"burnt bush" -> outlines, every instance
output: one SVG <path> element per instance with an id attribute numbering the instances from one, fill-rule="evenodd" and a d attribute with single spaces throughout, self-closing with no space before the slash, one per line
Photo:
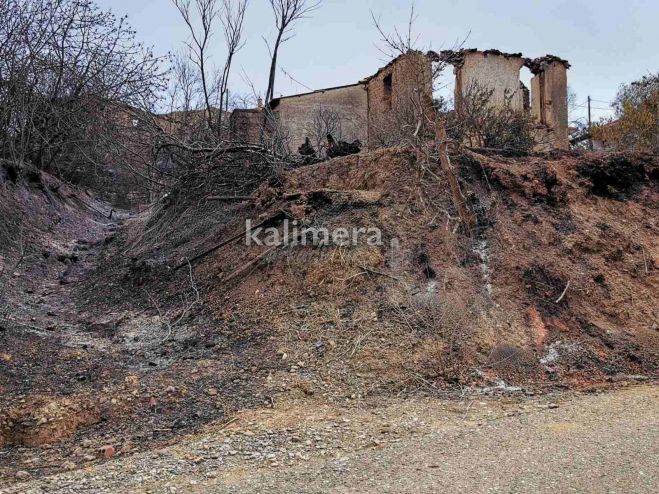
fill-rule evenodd
<path id="1" fill-rule="evenodd" d="M 17 164 L 10 161 L 2 161 L 0 164 L 0 172 L 4 172 L 0 176 L 0 178 L 4 178 L 2 175 L 5 175 L 8 180 L 15 184 L 18 180 L 20 173 L 20 166 Z"/>
<path id="2" fill-rule="evenodd" d="M 622 155 L 614 155 L 606 159 L 595 158 L 584 162 L 578 166 L 577 171 L 583 176 L 589 179 L 591 183 L 590 191 L 597 196 L 612 198 L 624 198 L 638 192 L 648 180 L 646 169 L 647 160 L 641 158 Z"/>
<path id="3" fill-rule="evenodd" d="M 527 112 L 514 109 L 512 103 L 513 94 L 506 98 L 505 104 L 500 108 L 491 102 L 494 90 L 475 82 L 467 88 L 465 93 L 458 102 L 459 111 L 447 113 L 447 132 L 450 137 L 458 141 L 467 143 L 470 147 L 491 149 L 495 149 L 512 156 L 523 156 L 532 152 L 535 142 L 533 132 L 533 121 L 531 115 Z"/>

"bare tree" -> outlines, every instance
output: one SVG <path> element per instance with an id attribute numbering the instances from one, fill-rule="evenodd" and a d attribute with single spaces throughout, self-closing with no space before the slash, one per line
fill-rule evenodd
<path id="1" fill-rule="evenodd" d="M 198 107 L 200 93 L 199 78 L 190 60 L 190 54 L 184 51 L 174 55 L 172 61 L 172 66 L 170 72 L 171 85 L 169 89 L 170 102 L 169 111 L 176 111 L 187 112 Z"/>
<path id="2" fill-rule="evenodd" d="M 117 138 L 125 127 L 131 127 L 135 116 L 151 109 L 163 87 L 161 64 L 164 60 L 135 40 L 135 34 L 124 18 L 101 10 L 88 0 L 5 0 L 0 6 L 0 153 L 15 162 L 28 161 L 41 168 L 59 172 L 65 179 L 76 175 L 88 181 L 102 175 L 109 179 L 112 172 L 106 165 L 113 159 L 112 153 Z"/>
<path id="3" fill-rule="evenodd" d="M 213 129 L 213 114 L 211 101 L 213 84 L 212 77 L 209 73 L 209 57 L 208 53 L 210 40 L 212 36 L 215 22 L 220 14 L 217 0 L 172 0 L 182 17 L 190 32 L 191 40 L 187 44 L 191 60 L 198 67 L 206 114 L 209 129 Z"/>
<path id="4" fill-rule="evenodd" d="M 410 8 L 410 14 L 405 31 L 400 30 L 395 25 L 393 32 L 387 33 L 381 25 L 380 18 L 376 18 L 374 11 L 370 11 L 373 24 L 380 36 L 381 46 L 377 47 L 383 54 L 389 58 L 394 58 L 397 56 L 406 54 L 417 49 L 417 44 L 421 35 L 414 34 L 414 24 L 417 19 L 414 2 L 412 2 Z"/>
<path id="5" fill-rule="evenodd" d="M 341 115 L 332 109 L 318 105 L 313 112 L 311 121 L 305 130 L 306 134 L 310 137 L 311 143 L 317 153 L 318 158 L 324 156 L 327 150 L 327 136 L 332 135 L 338 142 L 344 138 L 343 131 L 343 119 Z"/>
<path id="6" fill-rule="evenodd" d="M 229 79 L 234 58 L 237 52 L 244 46 L 243 33 L 244 19 L 248 0 L 222 0 L 221 4 L 218 0 L 172 0 L 188 28 L 192 39 L 186 43 L 188 50 L 186 55 L 198 70 L 198 78 L 208 128 L 213 131 L 218 141 L 222 140 L 223 126 L 223 118 L 229 106 Z M 212 70 L 209 51 L 211 39 L 215 32 L 218 22 L 221 23 L 226 50 L 225 60 L 221 74 Z"/>
<path id="7" fill-rule="evenodd" d="M 169 116 L 172 117 L 177 114 L 181 115 L 181 124 L 183 128 L 187 128 L 189 123 L 190 111 L 199 106 L 201 93 L 200 83 L 197 71 L 190 60 L 190 55 L 187 51 L 176 53 L 172 58 L 172 64 L 170 70 L 170 81 L 167 93 L 168 100 L 166 105 Z M 164 131 L 171 134 L 176 134 L 179 129 L 173 121 L 169 121 L 167 126 Z"/>
<path id="8" fill-rule="evenodd" d="M 447 63 L 437 60 L 429 61 L 428 57 L 419 50 L 420 35 L 416 33 L 415 24 L 418 17 L 414 2 L 411 2 L 409 15 L 403 27 L 394 26 L 391 32 L 382 26 L 380 19 L 371 11 L 372 22 L 379 35 L 378 49 L 389 59 L 406 56 L 401 62 L 411 76 L 409 82 L 394 103 L 391 112 L 385 117 L 376 119 L 373 123 L 373 142 L 379 146 L 406 145 L 421 147 L 435 135 L 434 128 L 436 121 L 432 98 L 432 92 Z"/>
<path id="9" fill-rule="evenodd" d="M 245 13 L 247 5 L 247 0 L 239 0 L 235 5 L 229 0 L 224 0 L 224 7 L 222 15 L 222 20 L 227 53 L 223 71 L 220 81 L 220 88 L 219 92 L 220 102 L 220 108 L 218 114 L 218 124 L 217 122 L 218 133 L 222 133 L 222 122 L 223 114 L 229 109 L 229 88 L 228 83 L 234 56 L 243 47 L 242 33 Z"/>
<path id="10" fill-rule="evenodd" d="M 277 33 L 274 43 L 271 49 L 271 62 L 269 74 L 268 85 L 265 98 L 266 108 L 273 99 L 276 71 L 279 49 L 281 45 L 293 37 L 292 26 L 296 21 L 304 18 L 309 14 L 319 8 L 321 0 L 314 1 L 302 0 L 269 0 L 272 9 L 274 14 Z"/>

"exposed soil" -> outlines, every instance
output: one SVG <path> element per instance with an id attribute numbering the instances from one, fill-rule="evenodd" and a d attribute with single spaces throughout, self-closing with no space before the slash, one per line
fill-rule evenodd
<path id="1" fill-rule="evenodd" d="M 239 410 L 272 408 L 289 399 L 310 399 L 319 404 L 356 403 L 379 397 L 493 392 L 540 393 L 562 388 L 595 389 L 620 381 L 656 379 L 659 360 L 659 202 L 658 163 L 649 155 L 563 155 L 508 158 L 470 153 L 453 157 L 467 201 L 479 222 L 470 233 L 460 224 L 443 175 L 435 165 L 423 170 L 410 150 L 392 149 L 350 156 L 294 170 L 262 185 L 247 202 L 206 201 L 215 186 L 212 175 L 171 195 L 141 213 L 112 212 L 109 206 L 44 174 L 0 166 L 0 312 L 0 474 L 8 483 L 19 470 L 34 475 L 60 471 L 170 444 L 208 424 L 229 422 Z M 362 241 L 353 246 L 246 246 L 243 231 L 247 219 L 283 228 L 282 221 L 323 228 L 379 228 L 381 246 Z M 234 237 L 219 249 L 208 250 Z"/>
<path id="2" fill-rule="evenodd" d="M 495 492 L 553 493 L 557 491 L 656 493 L 658 486 L 659 396 L 656 386 L 635 386 L 602 393 L 579 394 L 568 391 L 542 397 L 505 397 L 469 396 L 462 400 L 414 397 L 406 399 L 387 397 L 334 406 L 311 398 L 302 398 L 279 404 L 275 410 L 240 411 L 228 425 L 205 428 L 197 434 L 181 438 L 177 444 L 137 454 L 122 456 L 87 468 L 40 478 L 25 478 L 0 493 L 158 493 L 210 493 L 353 492 L 357 493 L 406 492 L 490 493 Z"/>

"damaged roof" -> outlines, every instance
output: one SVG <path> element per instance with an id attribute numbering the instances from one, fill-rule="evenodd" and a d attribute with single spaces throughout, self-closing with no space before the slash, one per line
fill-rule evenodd
<path id="1" fill-rule="evenodd" d="M 474 48 L 468 48 L 470 49 L 452 50 L 443 50 L 438 53 L 430 50 L 427 55 L 432 61 L 439 62 L 444 62 L 459 68 L 463 65 L 466 54 L 475 53 L 481 53 L 486 56 L 491 55 L 498 56 L 502 56 L 506 58 L 522 58 L 522 53 L 508 53 L 495 49 L 481 50 Z"/>
<path id="2" fill-rule="evenodd" d="M 554 55 L 549 54 L 544 56 L 533 59 L 526 58 L 524 65 L 525 66 L 530 69 L 533 74 L 538 74 L 545 70 L 548 65 L 555 62 L 563 64 L 568 70 L 571 66 L 570 63 L 566 60 Z"/>
<path id="3" fill-rule="evenodd" d="M 444 62 L 459 68 L 464 64 L 466 54 L 473 53 L 481 53 L 486 56 L 490 55 L 501 56 L 508 58 L 521 58 L 524 56 L 520 53 L 507 53 L 496 49 L 482 50 L 471 48 L 472 49 L 450 50 L 445 50 L 438 52 L 430 51 L 426 54 L 433 62 Z M 554 55 L 549 54 L 544 56 L 533 59 L 529 58 L 524 58 L 524 66 L 530 69 L 533 74 L 541 73 L 550 64 L 556 62 L 563 64 L 566 68 L 570 68 L 570 63 L 566 60 Z"/>
<path id="4" fill-rule="evenodd" d="M 392 66 L 398 61 L 403 58 L 412 55 L 423 55 L 422 51 L 415 50 L 411 50 L 407 52 L 399 55 L 393 59 L 386 65 L 378 69 L 376 73 L 361 80 L 359 83 L 363 84 L 367 83 L 377 76 L 382 72 L 386 70 Z"/>

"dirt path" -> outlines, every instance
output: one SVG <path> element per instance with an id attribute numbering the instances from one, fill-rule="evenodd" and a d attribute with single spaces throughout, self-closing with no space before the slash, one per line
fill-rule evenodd
<path id="1" fill-rule="evenodd" d="M 9 487 L 2 493 L 87 492 L 193 492 L 198 493 L 255 492 L 525 492 L 657 492 L 659 488 L 659 388 L 647 384 L 594 395 L 565 395 L 524 398 L 471 398 L 461 401 L 431 399 L 393 400 L 362 407 L 336 408 L 307 400 L 282 405 L 275 410 L 240 413 L 229 427 L 209 431 L 162 450 L 114 459 L 100 465 Z"/>

